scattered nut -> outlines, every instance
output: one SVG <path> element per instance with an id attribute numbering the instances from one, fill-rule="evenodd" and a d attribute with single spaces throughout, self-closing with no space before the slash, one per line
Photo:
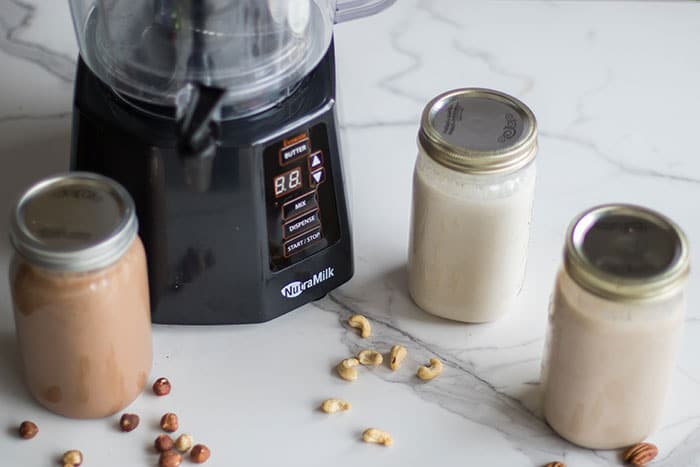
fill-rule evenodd
<path id="1" fill-rule="evenodd" d="M 171 450 L 170 451 L 162 452 L 159 458 L 159 467 L 177 467 L 181 465 L 182 459 L 182 455 L 175 451 Z"/>
<path id="2" fill-rule="evenodd" d="M 35 437 L 38 432 L 38 428 L 36 424 L 30 421 L 23 421 L 20 425 L 18 430 L 20 438 L 27 439 L 31 439 Z"/>
<path id="3" fill-rule="evenodd" d="M 343 360 L 336 366 L 336 370 L 339 376 L 344 379 L 348 381 L 352 381 L 356 380 L 358 375 L 357 371 L 354 367 L 359 366 L 359 361 L 355 358 L 348 358 Z"/>
<path id="4" fill-rule="evenodd" d="M 427 381 L 431 380 L 440 375 L 443 369 L 442 363 L 439 359 L 435 358 L 431 358 L 429 366 L 420 366 L 417 372 L 417 377 L 422 380 Z"/>
<path id="5" fill-rule="evenodd" d="M 198 463 L 202 463 L 206 462 L 209 458 L 211 454 L 209 449 L 206 445 L 200 444 L 196 444 L 192 449 L 190 453 L 190 457 L 193 462 Z"/>
<path id="6" fill-rule="evenodd" d="M 176 439 L 175 444 L 175 448 L 179 451 L 184 453 L 188 451 L 192 447 L 193 443 L 192 437 L 187 434 L 182 434 Z"/>
<path id="7" fill-rule="evenodd" d="M 623 455 L 624 461 L 635 466 L 643 466 L 653 460 L 658 455 L 658 449 L 654 444 L 648 443 L 639 443 L 633 446 L 632 446 L 625 451 Z"/>
<path id="8" fill-rule="evenodd" d="M 358 361 L 363 365 L 368 365 L 377 366 L 382 364 L 383 358 L 382 354 L 376 351 L 368 349 L 366 349 L 359 352 L 357 356 Z"/>
<path id="9" fill-rule="evenodd" d="M 369 428 L 364 431 L 362 435 L 363 442 L 381 444 L 385 446 L 390 446 L 393 444 L 393 440 L 390 434 L 384 431 L 374 428 Z"/>
<path id="10" fill-rule="evenodd" d="M 67 465 L 76 467 L 81 465 L 83 461 L 83 457 L 82 453 L 78 450 L 69 450 L 64 453 L 63 457 L 63 461 L 64 465 Z"/>
<path id="11" fill-rule="evenodd" d="M 177 431 L 179 426 L 178 419 L 177 415 L 173 413 L 167 413 L 162 416 L 161 420 L 160 425 L 163 430 L 167 432 L 173 432 Z"/>
<path id="12" fill-rule="evenodd" d="M 326 399 L 321 405 L 321 410 L 326 413 L 335 413 L 341 411 L 346 411 L 350 409 L 352 405 L 348 401 L 340 399 Z"/>
<path id="13" fill-rule="evenodd" d="M 171 391 L 171 384 L 167 378 L 161 377 L 156 380 L 153 385 L 153 392 L 158 396 L 163 396 L 169 394 Z"/>
<path id="14" fill-rule="evenodd" d="M 544 467 L 566 467 L 566 465 L 564 463 L 556 461 L 554 461 L 545 465 Z"/>
<path id="15" fill-rule="evenodd" d="M 155 449 L 159 452 L 165 452 L 170 450 L 174 448 L 174 443 L 171 437 L 164 434 L 160 434 L 156 439 L 154 443 Z"/>
<path id="16" fill-rule="evenodd" d="M 139 416 L 135 414 L 126 413 L 121 416 L 119 424 L 121 431 L 126 432 L 130 432 L 137 428 L 139 424 L 140 420 Z"/>
<path id="17" fill-rule="evenodd" d="M 371 327 L 370 323 L 367 318 L 362 315 L 357 314 L 350 317 L 348 323 L 351 327 L 360 329 L 360 334 L 362 338 L 366 338 L 370 337 L 371 333 Z"/>
<path id="18" fill-rule="evenodd" d="M 389 365 L 392 371 L 396 371 L 399 367 L 407 355 L 407 350 L 404 346 L 398 345 L 394 345 L 391 349 L 390 354 L 390 358 Z"/>

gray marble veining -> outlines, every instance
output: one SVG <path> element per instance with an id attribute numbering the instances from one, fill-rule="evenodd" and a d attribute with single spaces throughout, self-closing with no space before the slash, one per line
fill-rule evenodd
<path id="1" fill-rule="evenodd" d="M 342 338 L 351 356 L 366 348 L 387 350 L 396 344 L 406 346 L 409 355 L 397 373 L 383 367 L 376 370 L 374 374 L 389 383 L 409 385 L 418 396 L 468 420 L 499 432 L 513 442 L 535 465 L 544 458 L 557 456 L 571 449 L 571 445 L 565 442 L 549 429 L 540 414 L 525 406 L 520 399 L 504 393 L 483 377 L 468 363 L 448 349 L 423 341 L 385 320 L 365 314 L 371 321 L 373 334 L 367 339 L 359 338 L 347 324 L 348 318 L 361 310 L 353 299 L 338 293 L 331 293 L 327 298 L 313 305 L 338 315 L 339 321 L 350 330 Z M 424 383 L 415 377 L 416 368 L 427 363 L 431 357 L 438 357 L 446 367 L 440 377 Z M 587 452 L 587 457 L 597 465 L 607 465 L 607 461 L 615 458 L 609 453 L 603 454 L 592 451 L 582 450 Z M 530 387 L 538 394 L 539 388 L 535 381 Z"/>
<path id="2" fill-rule="evenodd" d="M 73 82 L 75 70 L 75 57 L 64 55 L 53 50 L 46 45 L 26 41 L 16 36 L 23 30 L 30 28 L 36 7 L 30 3 L 18 0 L 4 0 L 0 5 L 0 51 L 12 56 L 34 63 L 61 80 L 67 82 Z"/>
<path id="3" fill-rule="evenodd" d="M 521 401 L 532 394 L 524 394 L 517 398 L 502 392 L 452 351 L 424 341 L 410 334 L 386 320 L 366 314 L 372 325 L 372 335 L 367 339 L 362 339 L 346 323 L 353 314 L 362 313 L 362 307 L 352 298 L 336 292 L 313 304 L 318 308 L 337 315 L 339 321 L 347 330 L 342 339 L 350 355 L 356 355 L 360 350 L 371 348 L 385 351 L 398 343 L 408 348 L 408 356 L 400 369 L 395 372 L 383 367 L 374 370 L 374 375 L 390 384 L 404 384 L 410 386 L 417 395 L 443 409 L 492 430 L 496 430 L 512 442 L 537 466 L 545 458 L 559 458 L 565 461 L 573 449 L 594 465 L 608 465 L 619 460 L 619 453 L 611 451 L 596 451 L 574 447 L 557 436 L 545 423 L 539 409 L 533 410 Z M 690 467 L 700 465 L 700 428 L 694 430 L 671 451 L 662 454 L 662 458 L 653 465 L 672 467 L 686 465 Z M 423 382 L 415 377 L 415 370 L 420 365 L 426 364 L 431 357 L 438 357 L 445 366 L 444 374 L 429 382 Z M 668 427 L 699 421 L 700 416 L 689 416 Z M 526 382 L 539 399 L 539 381 Z M 541 339 L 536 339 L 532 342 L 525 342 L 516 346 L 541 343 Z"/>

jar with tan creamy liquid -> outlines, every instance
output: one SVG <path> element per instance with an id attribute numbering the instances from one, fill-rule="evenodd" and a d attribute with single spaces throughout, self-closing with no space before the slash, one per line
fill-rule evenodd
<path id="1" fill-rule="evenodd" d="M 102 176 L 76 172 L 43 180 L 24 193 L 13 211 L 10 235 L 15 254 L 11 263 L 10 280 L 17 337 L 27 385 L 35 399 L 51 411 L 73 418 L 96 418 L 111 415 L 130 404 L 142 391 L 151 368 L 152 348 L 148 283 L 144 249 L 137 233 L 138 226 L 131 197 L 120 185 Z"/>
<path id="2" fill-rule="evenodd" d="M 415 166 L 408 262 L 409 291 L 416 304 L 426 311 L 435 315 L 464 322 L 486 322 L 495 320 L 514 308 L 524 279 L 536 174 L 537 129 L 534 115 L 526 105 L 511 96 L 492 90 L 470 88 L 450 91 L 434 98 L 425 108 L 418 137 L 419 152 Z"/>
<path id="3" fill-rule="evenodd" d="M 570 226 L 567 234 L 563 266 L 559 272 L 550 308 L 548 333 L 542 368 L 544 415 L 551 427 L 564 438 L 580 446 L 596 449 L 620 448 L 642 441 L 655 429 L 661 415 L 683 326 L 685 310 L 685 289 L 689 268 L 689 256 L 687 240 L 679 227 L 662 215 L 638 206 L 616 204 L 596 207 L 579 215 Z"/>

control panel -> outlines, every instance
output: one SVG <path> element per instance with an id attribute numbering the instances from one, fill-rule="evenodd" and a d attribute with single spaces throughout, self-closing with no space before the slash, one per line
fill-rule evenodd
<path id="1" fill-rule="evenodd" d="M 332 173 L 330 151 L 337 149 L 329 147 L 326 124 L 319 124 L 310 128 L 299 131 L 290 136 L 267 147 L 264 152 L 264 160 L 270 267 L 272 271 L 278 271 L 335 243 L 340 235 Z"/>

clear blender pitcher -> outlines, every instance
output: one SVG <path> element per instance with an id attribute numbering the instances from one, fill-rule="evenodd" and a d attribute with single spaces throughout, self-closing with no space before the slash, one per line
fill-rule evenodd
<path id="1" fill-rule="evenodd" d="M 394 0 L 70 0 L 70 7 L 82 57 L 90 69 L 104 82 L 121 95 L 158 106 L 176 106 L 179 93 L 191 82 L 225 89 L 223 108 L 228 110 L 224 117 L 237 118 L 261 111 L 272 106 L 289 95 L 296 85 L 318 64 L 331 42 L 333 24 L 375 13 L 389 6 Z"/>

